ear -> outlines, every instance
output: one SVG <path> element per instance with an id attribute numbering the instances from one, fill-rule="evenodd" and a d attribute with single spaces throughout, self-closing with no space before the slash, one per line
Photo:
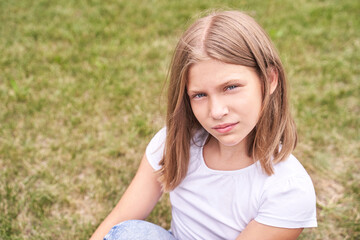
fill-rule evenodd
<path id="1" fill-rule="evenodd" d="M 278 72 L 276 68 L 270 68 L 269 78 L 270 82 L 270 95 L 274 92 L 278 84 Z"/>

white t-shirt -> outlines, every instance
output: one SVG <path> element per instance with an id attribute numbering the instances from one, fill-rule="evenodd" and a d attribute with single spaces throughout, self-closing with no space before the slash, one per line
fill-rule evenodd
<path id="1" fill-rule="evenodd" d="M 177 239 L 235 239 L 251 220 L 255 219 L 259 223 L 276 227 L 297 228 L 316 227 L 316 199 L 313 184 L 307 172 L 295 157 L 291 155 L 287 160 L 274 165 L 274 174 L 270 176 L 263 172 L 259 161 L 243 169 L 231 171 L 221 171 L 208 168 L 203 160 L 203 146 L 209 134 L 203 129 L 195 135 L 190 148 L 190 158 L 188 171 L 186 176 L 179 186 L 169 193 L 172 207 L 172 215 L 171 230 Z M 160 170 L 159 161 L 162 159 L 166 134 L 166 128 L 162 128 L 152 139 L 146 149 L 146 157 L 154 170 Z"/>

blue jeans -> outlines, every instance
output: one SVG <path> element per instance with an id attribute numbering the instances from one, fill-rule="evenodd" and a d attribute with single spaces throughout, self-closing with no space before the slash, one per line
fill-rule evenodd
<path id="1" fill-rule="evenodd" d="M 159 226 L 152 223 L 140 220 L 128 220 L 114 226 L 104 238 L 104 240 L 177 240 L 170 232 Z"/>

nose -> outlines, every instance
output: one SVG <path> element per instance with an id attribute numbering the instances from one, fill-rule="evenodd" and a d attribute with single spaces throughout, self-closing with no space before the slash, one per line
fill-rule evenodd
<path id="1" fill-rule="evenodd" d="M 229 111 L 226 103 L 222 101 L 219 98 L 215 98 L 210 100 L 210 116 L 214 119 L 219 120 L 221 119 L 229 113 Z"/>

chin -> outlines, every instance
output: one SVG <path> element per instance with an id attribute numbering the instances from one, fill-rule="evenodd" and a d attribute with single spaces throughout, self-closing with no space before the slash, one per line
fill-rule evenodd
<path id="1" fill-rule="evenodd" d="M 238 142 L 231 143 L 225 142 L 220 142 L 221 144 L 227 147 L 233 147 L 238 145 L 240 143 Z"/>
<path id="2" fill-rule="evenodd" d="M 241 139 L 225 139 L 217 138 L 217 139 L 219 142 L 220 143 L 225 146 L 230 147 L 236 146 L 242 142 L 243 138 Z"/>

